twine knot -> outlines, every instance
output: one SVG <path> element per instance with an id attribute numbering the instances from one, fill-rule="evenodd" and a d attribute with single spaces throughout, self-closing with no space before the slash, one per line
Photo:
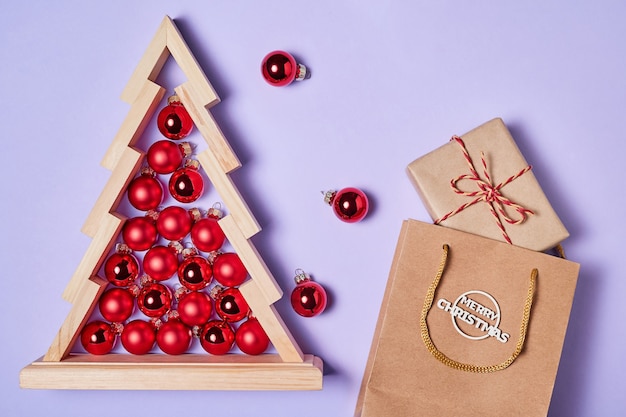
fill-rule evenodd
<path id="1" fill-rule="evenodd" d="M 508 223 L 513 225 L 522 223 L 526 220 L 528 216 L 535 213 L 531 210 L 527 209 L 511 200 L 502 194 L 501 189 L 533 168 L 529 165 L 527 166 L 501 183 L 494 185 L 490 176 L 484 152 L 481 152 L 481 160 L 483 168 L 483 175 L 484 179 L 480 177 L 477 171 L 462 139 L 456 135 L 451 138 L 460 146 L 469 168 L 470 174 L 462 174 L 452 179 L 450 184 L 454 192 L 461 195 L 475 198 L 471 201 L 466 203 L 438 219 L 433 223 L 438 224 L 455 215 L 467 208 L 479 202 L 483 202 L 488 203 L 490 210 L 506 242 L 512 244 L 511 240 L 502 223 L 501 218 Z M 462 180 L 469 180 L 474 182 L 477 186 L 477 190 L 471 191 L 465 191 L 460 189 L 457 184 Z M 517 217 L 513 217 L 506 211 L 505 206 L 517 213 Z"/>

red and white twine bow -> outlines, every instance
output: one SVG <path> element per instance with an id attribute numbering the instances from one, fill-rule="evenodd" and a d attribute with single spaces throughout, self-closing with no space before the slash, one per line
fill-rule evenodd
<path id="1" fill-rule="evenodd" d="M 530 164 L 514 175 L 508 178 L 500 184 L 494 185 L 488 171 L 484 153 L 485 152 L 481 152 L 481 160 L 483 167 L 484 180 L 479 176 L 462 139 L 457 136 L 453 136 L 451 140 L 456 141 L 461 148 L 464 157 L 469 167 L 470 174 L 463 174 L 456 177 L 451 180 L 450 184 L 455 193 L 469 197 L 476 197 L 471 201 L 464 204 L 434 221 L 436 225 L 455 215 L 469 207 L 482 201 L 488 203 L 491 212 L 506 242 L 512 244 L 511 240 L 502 223 L 501 218 L 508 223 L 514 225 L 523 223 L 529 215 L 535 214 L 532 210 L 527 209 L 509 199 L 502 194 L 501 189 L 525 173 L 531 170 Z M 457 183 L 465 179 L 475 181 L 478 189 L 475 191 L 463 191 L 458 188 Z M 514 219 L 505 211 L 505 206 L 513 210 L 519 214 L 519 217 Z"/>

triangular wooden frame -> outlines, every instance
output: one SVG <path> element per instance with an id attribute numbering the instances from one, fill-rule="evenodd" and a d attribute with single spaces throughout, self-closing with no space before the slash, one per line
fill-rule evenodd
<path id="1" fill-rule="evenodd" d="M 249 239 L 261 230 L 228 174 L 241 165 L 216 123 L 207 109 L 220 101 L 171 18 L 166 16 L 123 92 L 121 98 L 132 106 L 102 161 L 103 166 L 113 172 L 81 230 L 93 239 L 63 294 L 63 298 L 73 304 L 72 308 L 49 349 L 43 357 L 24 368 L 20 374 L 20 387 L 42 389 L 106 389 L 173 390 L 314 390 L 322 388 L 323 362 L 313 355 L 303 354 L 273 305 L 284 294 Z M 154 354 L 139 356 L 122 354 L 96 355 L 70 353 L 84 325 L 91 315 L 108 282 L 97 275 L 106 256 L 112 249 L 126 219 L 115 211 L 129 183 L 136 176 L 145 154 L 134 147 L 164 96 L 166 90 L 154 82 L 171 55 L 188 80 L 174 89 L 190 114 L 196 127 L 209 145 L 197 158 L 229 211 L 219 222 L 227 238 L 247 269 L 251 278 L 239 287 L 241 292 L 270 339 L 277 353 L 254 356 L 234 354 L 219 356 L 188 354 L 177 356 Z"/>

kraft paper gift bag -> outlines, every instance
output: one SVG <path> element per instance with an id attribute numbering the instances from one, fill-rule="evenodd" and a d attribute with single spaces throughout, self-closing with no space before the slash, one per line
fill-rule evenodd
<path id="1" fill-rule="evenodd" d="M 448 228 L 407 219 L 403 224 L 388 281 L 356 409 L 356 415 L 365 417 L 404 416 L 546 416 L 548 409 L 562 349 L 580 265 L 568 260 Z"/>

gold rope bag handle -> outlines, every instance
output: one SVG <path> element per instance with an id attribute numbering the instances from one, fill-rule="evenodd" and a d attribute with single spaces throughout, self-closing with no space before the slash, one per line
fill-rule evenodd
<path id="1" fill-rule="evenodd" d="M 536 268 L 531 271 L 529 288 L 524 306 L 519 338 L 517 342 L 515 350 L 508 359 L 499 364 L 482 366 L 462 363 L 454 360 L 448 357 L 437 348 L 431 340 L 426 320 L 427 315 L 432 306 L 435 293 L 443 274 L 446 264 L 449 251 L 449 245 L 444 244 L 441 262 L 436 277 L 429 287 L 426 296 L 422 310 L 420 320 L 421 336 L 429 352 L 438 360 L 448 366 L 458 370 L 477 373 L 490 373 L 505 369 L 512 364 L 522 351 L 525 342 L 538 273 Z"/>

